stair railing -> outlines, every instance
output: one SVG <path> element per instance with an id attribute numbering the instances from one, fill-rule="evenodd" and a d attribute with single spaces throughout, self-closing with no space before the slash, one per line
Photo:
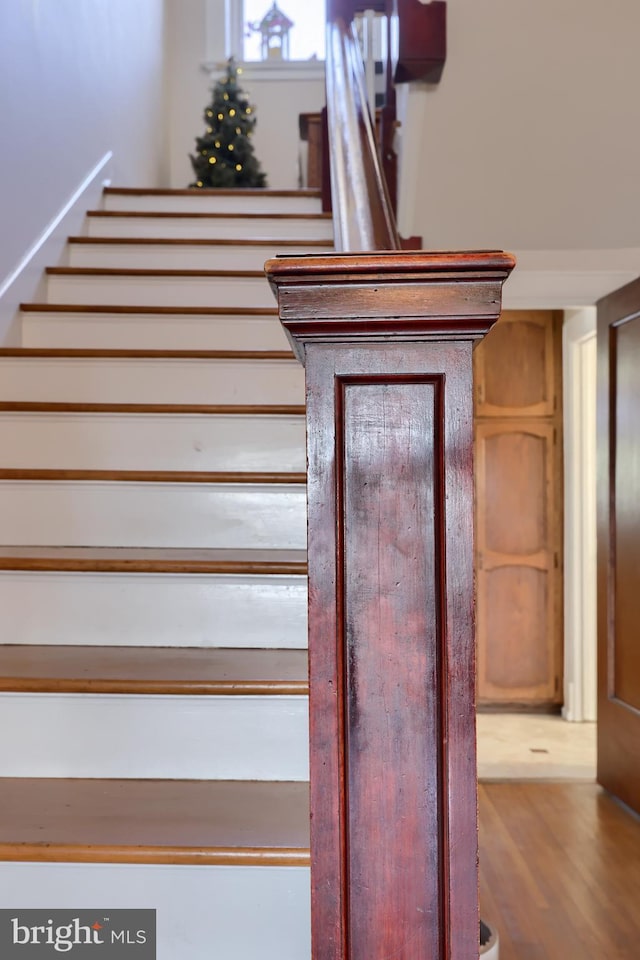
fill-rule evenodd
<path id="1" fill-rule="evenodd" d="M 343 20 L 338 15 L 329 22 L 327 69 L 328 113 L 336 254 L 308 257 L 283 257 L 268 261 L 265 269 L 278 300 L 281 321 L 306 372 L 307 432 L 312 932 L 312 960 L 478 960 L 479 944 L 473 548 L 472 397 L 472 349 L 499 317 L 502 285 L 515 261 L 503 252 L 415 253 L 401 251 L 366 107 L 361 63 Z"/>
<path id="2" fill-rule="evenodd" d="M 374 126 L 368 106 L 365 74 L 359 45 L 354 27 L 348 28 L 343 18 L 328 23 L 326 65 L 328 140 L 335 246 L 337 250 L 392 250 L 401 247 L 377 144 Z"/>

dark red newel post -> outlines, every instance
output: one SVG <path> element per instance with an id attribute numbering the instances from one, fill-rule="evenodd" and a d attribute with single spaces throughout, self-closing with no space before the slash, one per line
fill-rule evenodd
<path id="1" fill-rule="evenodd" d="M 312 951 L 314 960 L 478 960 L 477 816 L 473 581 L 472 348 L 499 317 L 502 285 L 515 263 L 506 253 L 417 254 L 397 253 L 273 259 L 265 267 L 278 299 L 281 320 L 307 373 L 311 773 Z"/>

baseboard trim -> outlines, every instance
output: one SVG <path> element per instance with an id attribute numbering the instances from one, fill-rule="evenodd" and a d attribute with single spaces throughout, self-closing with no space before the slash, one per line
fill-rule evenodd
<path id="1" fill-rule="evenodd" d="M 108 150 L 87 174 L 67 201 L 43 231 L 28 251 L 24 254 L 15 268 L 0 284 L 0 344 L 11 345 L 19 340 L 18 320 L 21 302 L 43 298 L 44 270 L 52 264 L 61 262 L 68 236 L 80 232 L 87 209 L 94 207 L 101 202 L 102 191 L 108 180 L 109 167 L 113 158 L 113 152 Z"/>

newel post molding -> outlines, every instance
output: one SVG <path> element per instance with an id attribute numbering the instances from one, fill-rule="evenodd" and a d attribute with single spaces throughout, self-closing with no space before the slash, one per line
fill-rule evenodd
<path id="1" fill-rule="evenodd" d="M 306 371 L 307 396 L 312 916 L 313 960 L 477 960 L 479 950 L 473 564 L 472 347 L 499 318 L 502 284 L 515 264 L 512 256 L 498 252 L 439 254 L 397 253 L 280 258 L 268 261 L 265 269 L 278 298 L 280 318 Z"/>

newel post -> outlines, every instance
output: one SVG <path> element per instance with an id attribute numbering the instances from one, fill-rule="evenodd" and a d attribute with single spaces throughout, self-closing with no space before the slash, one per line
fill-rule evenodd
<path id="1" fill-rule="evenodd" d="M 278 299 L 280 318 L 306 371 L 308 448 L 308 520 L 311 771 L 312 951 L 314 960 L 477 960 L 479 945 L 475 725 L 472 427 L 472 347 L 499 318 L 502 284 L 515 264 L 511 256 L 497 252 L 438 254 L 392 253 L 275 259 L 265 265 Z"/>

